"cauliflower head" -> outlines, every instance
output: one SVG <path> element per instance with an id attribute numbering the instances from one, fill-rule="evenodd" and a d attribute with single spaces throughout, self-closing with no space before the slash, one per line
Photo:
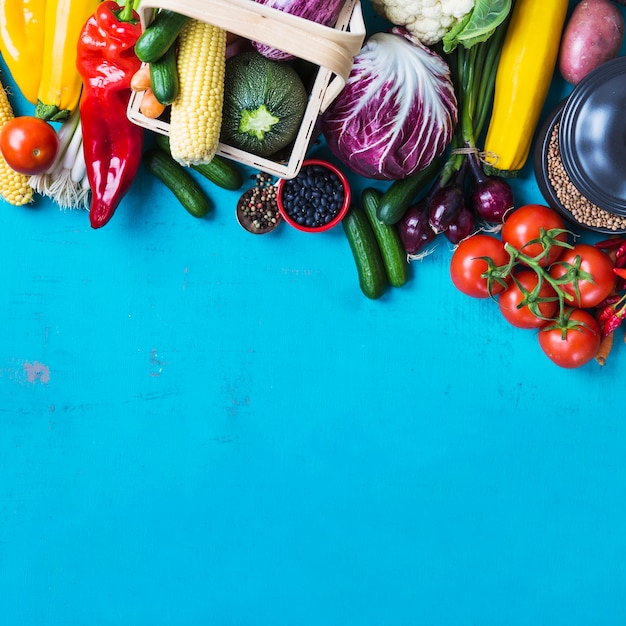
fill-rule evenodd
<path id="1" fill-rule="evenodd" d="M 432 45 L 442 40 L 444 36 L 474 8 L 475 0 L 371 0 L 374 9 L 383 17 L 395 25 L 404 27 L 416 38 L 425 45 Z"/>

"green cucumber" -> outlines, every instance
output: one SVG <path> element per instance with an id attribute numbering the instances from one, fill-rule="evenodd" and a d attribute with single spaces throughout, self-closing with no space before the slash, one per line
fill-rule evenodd
<path id="1" fill-rule="evenodd" d="M 177 64 L 177 54 L 175 46 L 171 46 L 158 60 L 149 64 L 150 72 L 150 81 L 152 90 L 157 100 L 162 104 L 168 106 L 174 101 L 179 92 L 179 82 Z"/>
<path id="2" fill-rule="evenodd" d="M 378 219 L 386 224 L 395 224 L 401 219 L 413 202 L 420 191 L 432 180 L 439 169 L 439 164 L 437 158 L 424 169 L 403 179 L 394 181 L 383 195 L 379 204 L 377 212 Z"/>
<path id="3" fill-rule="evenodd" d="M 215 154 L 211 161 L 207 163 L 192 165 L 191 167 L 196 171 L 215 184 L 224 189 L 234 191 L 240 189 L 243 184 L 243 177 L 241 172 L 230 160 Z"/>
<path id="4" fill-rule="evenodd" d="M 189 17 L 170 10 L 160 9 L 156 14 L 153 20 L 145 29 L 138 39 L 135 45 L 135 54 L 142 61 L 146 63 L 152 63 L 160 59 L 173 45 L 182 29 L 189 20 Z"/>
<path id="5" fill-rule="evenodd" d="M 361 290 L 365 296 L 371 299 L 378 299 L 383 295 L 388 284 L 388 280 L 381 254 L 373 229 L 363 209 L 357 205 L 352 205 L 342 221 L 342 226 L 349 243 L 356 265 Z"/>
<path id="6" fill-rule="evenodd" d="M 240 170 L 231 160 L 221 157 L 215 154 L 211 161 L 207 163 L 192 165 L 190 167 L 221 188 L 232 191 L 240 189 L 243 184 L 243 176 Z M 169 154 L 170 153 L 169 136 L 158 134 L 156 140 L 158 146 Z"/>
<path id="7" fill-rule="evenodd" d="M 194 217 L 201 218 L 207 215 L 212 208 L 212 204 L 205 192 L 184 167 L 174 160 L 169 154 L 158 148 L 153 148 L 144 152 L 142 158 L 144 165 L 149 172 L 167 186 L 174 194 L 186 210 Z"/>
<path id="8" fill-rule="evenodd" d="M 377 210 L 382 196 L 381 192 L 376 189 L 370 187 L 363 190 L 362 195 L 362 204 L 367 217 L 370 222 L 380 249 L 383 262 L 389 282 L 393 287 L 401 287 L 409 281 L 409 266 L 406 254 L 395 225 L 391 224 L 385 224 L 377 218 Z"/>

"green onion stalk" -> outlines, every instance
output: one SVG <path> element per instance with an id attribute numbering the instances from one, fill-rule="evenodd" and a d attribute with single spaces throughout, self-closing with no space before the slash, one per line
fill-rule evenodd
<path id="1" fill-rule="evenodd" d="M 82 133 L 78 106 L 72 113 L 61 125 L 57 131 L 59 142 L 59 148 L 55 160 L 45 172 L 29 177 L 29 184 L 37 193 L 50 198 L 59 205 L 60 209 L 87 209 L 89 205 L 90 186 L 88 181 L 82 143 Z"/>
<path id="2" fill-rule="evenodd" d="M 508 23 L 508 18 L 497 27 L 489 38 L 470 47 L 460 44 L 449 54 L 444 55 L 449 65 L 455 88 L 459 112 L 457 125 L 449 147 L 449 152 L 429 193 L 427 201 L 430 206 L 431 225 L 436 232 L 446 232 L 451 227 L 449 239 L 455 243 L 472 233 L 477 219 L 492 223 L 502 222 L 505 215 L 513 206 L 513 194 L 510 185 L 501 178 L 486 175 L 482 166 L 483 155 L 476 145 L 489 119 L 494 95 L 496 73 Z M 463 224 L 463 232 L 458 232 L 456 221 L 461 217 Z M 467 172 L 471 172 L 471 184 L 468 184 Z"/>

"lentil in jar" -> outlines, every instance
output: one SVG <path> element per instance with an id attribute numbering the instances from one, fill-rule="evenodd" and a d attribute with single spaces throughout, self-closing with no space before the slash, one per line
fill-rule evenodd
<path id="1" fill-rule="evenodd" d="M 615 231 L 626 229 L 626 218 L 611 213 L 599 207 L 586 198 L 575 186 L 569 177 L 562 162 L 558 138 L 559 132 L 559 122 L 553 125 L 549 140 L 547 154 L 547 172 L 549 181 L 562 207 L 571 213 L 574 220 L 579 223 L 594 228 L 600 228 Z"/>

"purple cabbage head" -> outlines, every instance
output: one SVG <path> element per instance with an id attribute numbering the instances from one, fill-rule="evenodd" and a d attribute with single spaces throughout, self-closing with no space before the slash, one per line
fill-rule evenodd
<path id="1" fill-rule="evenodd" d="M 394 27 L 391 31 L 376 33 L 369 38 L 354 60 L 353 68 L 344 88 L 322 117 L 322 131 L 331 152 L 355 173 L 367 178 L 387 180 L 401 179 L 423 169 L 443 153 L 450 142 L 458 119 L 458 107 L 448 65 L 437 53 L 417 41 L 402 27 Z"/>
<path id="2" fill-rule="evenodd" d="M 256 3 L 280 10 L 317 23 L 327 26 L 334 27 L 345 1 L 346 0 L 255 0 Z M 252 44 L 257 51 L 267 58 L 278 61 L 291 60 L 295 56 L 263 43 L 254 41 Z"/>

